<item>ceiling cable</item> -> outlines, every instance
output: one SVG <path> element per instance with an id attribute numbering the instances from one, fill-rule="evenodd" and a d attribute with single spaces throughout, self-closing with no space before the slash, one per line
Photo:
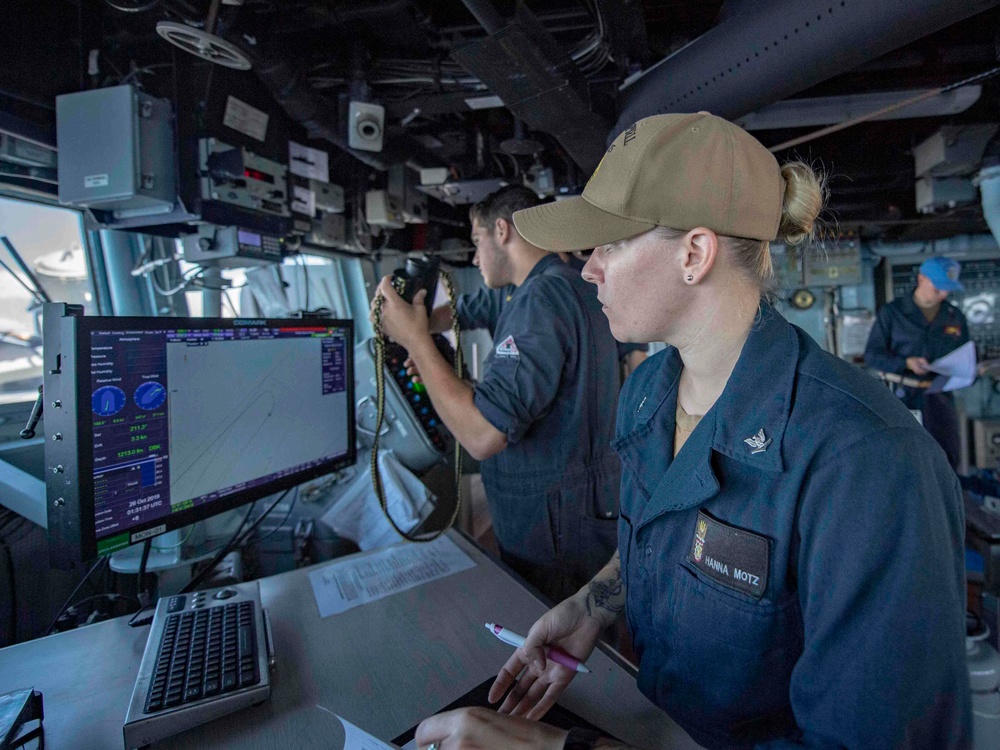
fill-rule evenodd
<path id="1" fill-rule="evenodd" d="M 772 153 L 787 149 L 877 118 L 967 85 L 978 83 L 1000 75 L 1000 67 L 996 67 L 987 71 L 946 86 L 930 90 L 866 114 L 861 115 L 784 142 L 769 148 Z"/>

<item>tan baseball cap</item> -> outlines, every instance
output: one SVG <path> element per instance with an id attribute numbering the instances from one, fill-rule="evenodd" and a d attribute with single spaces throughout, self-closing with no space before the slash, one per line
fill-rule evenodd
<path id="1" fill-rule="evenodd" d="M 513 219 L 518 232 L 533 245 L 551 251 L 585 250 L 629 238 L 660 226 L 686 231 L 701 225 L 721 235 L 774 241 L 778 233 L 785 182 L 776 159 L 762 144 L 738 126 L 706 112 L 701 113 L 656 115 L 640 120 L 615 138 L 580 196 L 514 212 Z"/>

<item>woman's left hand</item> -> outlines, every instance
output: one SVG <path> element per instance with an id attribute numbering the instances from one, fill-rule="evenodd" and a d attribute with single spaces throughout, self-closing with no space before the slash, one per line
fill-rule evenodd
<path id="1" fill-rule="evenodd" d="M 567 732 L 544 723 L 500 714 L 487 708 L 474 707 L 454 710 L 433 716 L 423 721 L 417 728 L 416 737 L 418 749 L 425 750 L 433 743 L 437 750 L 483 750 L 497 748 L 508 750 L 562 750 Z"/>

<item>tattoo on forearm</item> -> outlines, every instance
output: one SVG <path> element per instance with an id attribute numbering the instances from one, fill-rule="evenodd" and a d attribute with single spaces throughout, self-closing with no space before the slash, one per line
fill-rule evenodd
<path id="1" fill-rule="evenodd" d="M 609 567 L 611 576 L 596 580 L 590 582 L 586 603 L 588 615 L 595 616 L 598 609 L 616 615 L 620 614 L 625 609 L 625 589 L 620 570 L 620 565 L 616 558 Z"/>

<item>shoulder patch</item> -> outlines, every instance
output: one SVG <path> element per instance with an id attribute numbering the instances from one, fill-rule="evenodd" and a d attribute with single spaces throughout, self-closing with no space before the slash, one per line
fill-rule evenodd
<path id="1" fill-rule="evenodd" d="M 504 357 L 519 357 L 519 351 L 513 336 L 510 335 L 496 347 L 496 355 Z"/>

